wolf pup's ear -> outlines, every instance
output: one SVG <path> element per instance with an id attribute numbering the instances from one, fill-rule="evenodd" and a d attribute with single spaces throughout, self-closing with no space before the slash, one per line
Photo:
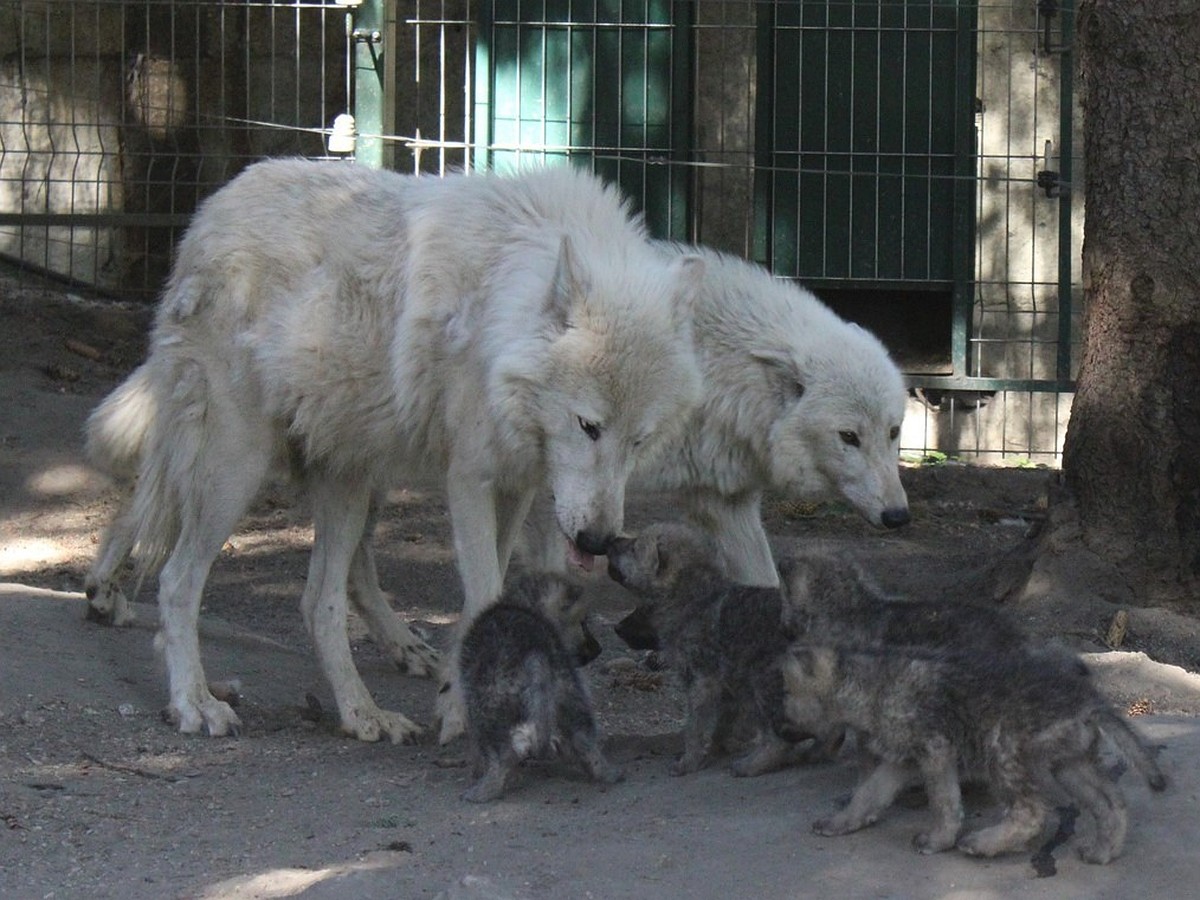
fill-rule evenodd
<path id="1" fill-rule="evenodd" d="M 780 403 L 785 405 L 800 399 L 806 391 L 805 378 L 793 356 L 786 352 L 779 350 L 762 349 L 754 351 L 751 355 L 765 369 L 764 373 Z"/>
<path id="2" fill-rule="evenodd" d="M 655 572 L 655 577 L 660 578 L 664 575 L 670 562 L 670 555 L 667 550 L 665 541 L 661 540 L 655 540 L 654 545 L 654 550 L 656 559 Z"/>

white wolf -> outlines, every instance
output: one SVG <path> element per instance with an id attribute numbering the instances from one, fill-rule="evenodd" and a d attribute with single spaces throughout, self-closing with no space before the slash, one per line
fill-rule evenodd
<path id="1" fill-rule="evenodd" d="M 903 378 L 880 341 L 861 327 L 844 321 L 806 289 L 775 278 L 761 267 L 716 251 L 660 245 L 668 257 L 699 252 L 705 262 L 705 281 L 693 305 L 693 332 L 703 377 L 703 399 L 687 426 L 651 462 L 635 471 L 631 487 L 678 491 L 692 520 L 714 536 L 726 575 L 742 584 L 775 587 L 779 581 L 760 513 L 762 495 L 768 487 L 805 501 L 843 497 L 873 525 L 892 528 L 909 521 L 907 498 L 898 471 L 899 438 L 907 397 Z M 531 520 L 526 549 L 530 568 L 554 571 L 565 565 L 562 538 L 556 534 L 548 506 L 539 501 Z"/>
<path id="2" fill-rule="evenodd" d="M 511 549 L 537 490 L 553 494 L 557 529 L 582 554 L 600 553 L 622 527 L 625 483 L 636 461 L 682 424 L 699 398 L 699 379 L 690 332 L 690 303 L 704 266 L 695 255 L 668 260 L 654 252 L 617 191 L 568 167 L 517 175 L 404 176 L 343 164 L 281 160 L 254 165 L 203 204 L 183 242 L 156 319 L 148 359 L 98 407 L 88 422 L 89 450 L 99 464 L 137 477 L 132 497 L 108 530 L 87 583 L 91 617 L 123 623 L 131 611 L 114 578 L 132 551 L 143 571 L 159 566 L 160 644 L 169 673 L 170 715 L 184 732 L 232 733 L 241 725 L 232 708 L 211 694 L 201 666 L 196 623 L 209 567 L 276 461 L 287 463 L 311 496 L 315 538 L 301 610 L 335 697 L 343 729 L 363 740 L 413 740 L 420 726 L 375 704 L 354 666 L 345 625 L 348 595 L 402 670 L 429 675 L 437 657 L 396 617 L 380 593 L 370 543 L 374 509 L 386 489 L 401 479 L 433 478 L 446 488 L 468 621 L 499 596 Z"/>

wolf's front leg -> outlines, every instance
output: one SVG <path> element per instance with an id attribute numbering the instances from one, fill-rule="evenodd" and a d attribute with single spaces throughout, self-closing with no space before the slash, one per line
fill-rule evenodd
<path id="1" fill-rule="evenodd" d="M 736 582 L 753 586 L 778 587 L 779 579 L 768 538 L 761 520 L 761 493 L 754 493 L 737 497 L 729 497 L 712 492 L 696 491 L 688 496 L 688 518 L 707 531 L 715 538 L 721 564 L 727 577 Z"/>
<path id="2" fill-rule="evenodd" d="M 496 497 L 492 486 L 475 475 L 455 471 L 453 466 L 447 479 L 447 496 L 457 563 L 464 590 L 464 606 L 452 649 L 445 662 L 436 703 L 436 714 L 440 722 L 439 743 L 445 744 L 465 733 L 466 723 L 465 701 L 458 675 L 459 643 L 473 619 L 485 608 L 496 601 L 502 590 L 502 575 L 498 550 L 499 540 Z"/>
<path id="3" fill-rule="evenodd" d="M 929 801 L 929 807 L 935 818 L 934 825 L 929 831 L 918 833 L 914 838 L 914 846 L 920 853 L 931 853 L 940 852 L 954 847 L 962 826 L 963 816 L 956 750 L 948 740 L 939 738 L 927 744 L 925 753 L 920 761 L 920 767 Z"/>
<path id="4" fill-rule="evenodd" d="M 848 805 L 842 810 L 832 816 L 814 822 L 812 828 L 815 833 L 827 836 L 844 835 L 861 829 L 874 823 L 893 801 L 901 789 L 909 783 L 912 775 L 910 766 L 883 760 L 876 767 L 856 789 Z"/>

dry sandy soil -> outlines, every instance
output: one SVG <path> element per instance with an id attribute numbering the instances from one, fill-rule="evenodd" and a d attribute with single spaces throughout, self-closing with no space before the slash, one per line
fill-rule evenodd
<path id="1" fill-rule="evenodd" d="M 1129 896 L 1131 881 L 1159 896 L 1188 896 L 1200 871 L 1191 851 L 1200 838 L 1195 776 L 1200 659 L 1197 619 L 1160 610 L 1131 610 L 1120 653 L 1103 645 L 1115 610 L 1063 583 L 1052 604 L 1011 610 L 1032 632 L 1060 638 L 1087 653 L 1106 692 L 1138 718 L 1176 783 L 1164 798 L 1152 797 L 1126 777 L 1134 819 L 1126 857 L 1103 869 L 1083 865 L 1064 847 L 1031 864 L 1032 854 L 983 863 L 952 853 L 918 858 L 907 845 L 924 812 L 916 802 L 899 808 L 874 828 L 840 840 L 815 837 L 807 826 L 850 790 L 856 771 L 845 762 L 737 780 L 718 765 L 691 777 L 672 779 L 666 769 L 679 744 L 682 702 L 669 674 L 621 644 L 610 629 L 633 602 L 600 573 L 589 578 L 603 656 L 588 669 L 611 755 L 627 769 L 625 782 L 602 790 L 562 764 L 533 764 L 505 799 L 482 808 L 458 800 L 467 780 L 462 747 L 364 745 L 340 735 L 298 611 L 310 539 L 303 511 L 283 490 L 268 493 L 224 550 L 213 572 L 202 617 L 209 677 L 241 681 L 244 733 L 235 740 L 180 736 L 160 720 L 166 681 L 152 649 L 153 594 L 144 590 L 135 628 L 110 629 L 83 621 L 82 578 L 118 494 L 82 458 L 79 431 L 89 409 L 140 359 L 148 316 L 144 308 L 86 300 L 65 289 L 0 273 L 0 583 L 0 694 L 0 895 L 17 897 L 764 897 Z M 778 552 L 819 541 L 848 545 L 886 586 L 918 596 L 962 596 L 985 589 L 974 573 L 1026 539 L 1043 511 L 1048 472 L 943 465 L 905 468 L 914 522 L 897 532 L 877 532 L 839 505 L 805 507 L 772 497 L 766 514 Z M 437 495 L 397 490 L 378 532 L 380 573 L 398 611 L 444 647 L 460 604 L 444 506 Z M 383 705 L 429 720 L 435 685 L 396 674 L 356 630 L 358 664 Z M 630 526 L 676 514 L 667 498 L 632 497 Z M 972 819 L 995 814 L 986 797 L 970 798 Z"/>

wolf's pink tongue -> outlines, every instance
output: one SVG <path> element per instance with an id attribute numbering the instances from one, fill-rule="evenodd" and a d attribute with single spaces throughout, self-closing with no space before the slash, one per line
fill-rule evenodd
<path id="1" fill-rule="evenodd" d="M 568 559 L 570 563 L 588 572 L 593 570 L 595 562 L 594 556 L 579 549 L 575 542 L 568 539 Z"/>

